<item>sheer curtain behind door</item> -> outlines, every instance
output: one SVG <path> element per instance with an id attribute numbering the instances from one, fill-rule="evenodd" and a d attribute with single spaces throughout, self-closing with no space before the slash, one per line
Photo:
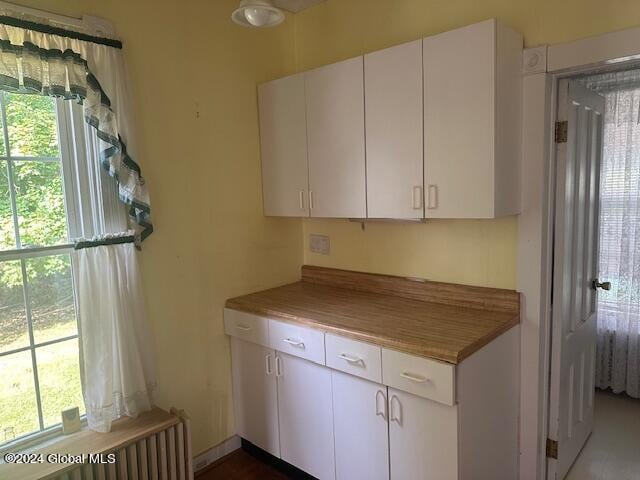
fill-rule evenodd
<path id="1" fill-rule="evenodd" d="M 616 393 L 624 392 L 633 397 L 640 398 L 640 120 L 640 69 L 621 72 L 602 74 L 587 78 L 586 84 L 606 97 L 606 107 L 603 145 L 604 151 L 601 177 L 599 280 L 612 282 L 611 291 L 598 290 L 598 334 L 596 376 L 596 385 L 602 389 L 610 388 Z"/>

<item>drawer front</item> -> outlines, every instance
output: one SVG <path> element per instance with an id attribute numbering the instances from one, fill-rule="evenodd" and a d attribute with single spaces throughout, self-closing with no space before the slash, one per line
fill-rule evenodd
<path id="1" fill-rule="evenodd" d="M 269 320 L 259 316 L 236 310 L 225 308 L 224 313 L 225 332 L 229 335 L 235 337 L 264 346 L 269 347 L 268 324 Z"/>
<path id="2" fill-rule="evenodd" d="M 377 383 L 382 383 L 381 348 L 377 346 L 330 334 L 325 334 L 326 352 L 326 365 L 334 369 L 373 381 Z"/>
<path id="3" fill-rule="evenodd" d="M 278 321 L 269 320 L 269 331 L 270 347 L 275 350 L 306 359 L 325 366 L 325 355 L 324 332 L 317 330 Z"/>
<path id="4" fill-rule="evenodd" d="M 448 405 L 455 405 L 455 394 L 454 365 L 415 356 L 382 348 L 382 369 L 383 383 L 388 386 Z"/>

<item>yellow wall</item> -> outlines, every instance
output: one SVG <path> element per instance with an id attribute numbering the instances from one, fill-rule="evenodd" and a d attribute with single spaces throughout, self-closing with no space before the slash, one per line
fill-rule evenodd
<path id="1" fill-rule="evenodd" d="M 150 189 L 155 232 L 144 245 L 142 255 L 144 282 L 157 363 L 159 405 L 183 407 L 192 417 L 194 450 L 197 455 L 233 434 L 228 341 L 223 333 L 222 306 L 229 297 L 296 280 L 302 259 L 300 220 L 268 219 L 262 216 L 256 96 L 256 83 L 293 71 L 292 21 L 274 30 L 248 30 L 231 23 L 230 16 L 238 0 L 40 0 L 18 0 L 30 6 L 77 17 L 86 12 L 112 20 L 123 42 L 132 82 L 140 150 L 138 157 Z"/>
<path id="2" fill-rule="evenodd" d="M 526 46 L 556 43 L 633 26 L 640 25 L 640 8 L 636 0 L 567 0 L 391 0 L 328 0 L 322 4 L 296 15 L 296 69 L 305 70 L 494 17 L 498 18 L 524 34 Z M 368 224 L 363 233 L 358 224 L 350 224 L 343 220 L 303 220 L 305 263 L 374 272 L 424 277 L 429 279 L 505 288 L 516 288 L 516 259 L 517 219 L 512 217 L 491 221 L 435 221 L 422 225 L 394 224 Z M 331 236 L 331 253 L 328 257 L 308 252 L 308 237 L 310 233 L 321 233 Z"/>

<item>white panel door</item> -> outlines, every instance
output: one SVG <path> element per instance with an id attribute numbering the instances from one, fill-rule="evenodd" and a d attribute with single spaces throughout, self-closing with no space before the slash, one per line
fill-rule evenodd
<path id="1" fill-rule="evenodd" d="M 593 429 L 596 337 L 596 294 L 595 290 L 598 260 L 598 221 L 600 174 L 605 98 L 573 81 L 563 80 L 559 84 L 558 105 L 558 120 L 567 122 L 567 142 L 557 144 L 556 165 L 556 197 L 552 329 L 552 360 L 550 394 L 549 437 L 558 442 L 558 459 L 548 459 L 549 479 L 563 479 Z"/>
<path id="2" fill-rule="evenodd" d="M 308 216 L 309 211 L 308 196 L 308 174 L 304 74 L 297 74 L 260 85 L 258 89 L 263 190 L 264 214 L 268 216 Z"/>
<path id="3" fill-rule="evenodd" d="M 307 110 L 307 124 L 311 217 L 331 217 L 366 218 L 364 108 L 363 57 L 352 59 L 316 69 L 305 74 Z"/>
<path id="4" fill-rule="evenodd" d="M 457 407 L 445 405 L 394 389 L 389 387 L 389 434 L 390 456 L 390 479 L 395 480 L 458 480 L 458 464 Z"/>
<path id="5" fill-rule="evenodd" d="M 238 435 L 270 453 L 275 456 L 280 456 L 279 439 L 277 392 L 275 374 L 275 351 L 262 346 L 231 337 L 232 371 L 234 406 L 235 410 L 236 430 Z"/>
<path id="6" fill-rule="evenodd" d="M 387 390 L 385 386 L 344 373 L 332 370 L 335 448 L 336 480 L 389 480 L 389 459 Z"/>
<path id="7" fill-rule="evenodd" d="M 495 41 L 495 21 L 490 20 L 423 39 L 424 92 L 425 194 L 426 203 L 425 216 L 429 218 L 482 218 L 493 217 L 493 201 L 496 62 Z"/>
<path id="8" fill-rule="evenodd" d="M 422 40 L 412 42 L 365 55 L 364 62 L 366 129 L 367 193 L 367 212 L 369 218 L 422 218 L 424 213 L 423 206 L 423 87 Z"/>
<path id="9" fill-rule="evenodd" d="M 335 479 L 333 422 L 331 376 L 330 369 L 300 358 L 277 352 L 277 365 L 278 405 L 280 428 L 281 459 L 322 480 Z"/>

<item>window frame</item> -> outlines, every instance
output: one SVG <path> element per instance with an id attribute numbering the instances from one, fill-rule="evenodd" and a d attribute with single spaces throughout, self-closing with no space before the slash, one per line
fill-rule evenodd
<path id="1" fill-rule="evenodd" d="M 5 155 L 0 155 L 0 160 L 6 161 L 16 246 L 14 249 L 0 250 L 0 262 L 11 261 L 20 261 L 22 276 L 22 284 L 29 342 L 27 346 L 0 352 L 0 358 L 26 351 L 30 353 L 38 417 L 38 430 L 17 437 L 0 445 L 0 452 L 22 448 L 59 435 L 63 431 L 60 423 L 45 428 L 36 353 L 37 349 L 75 339 L 78 343 L 79 355 L 79 368 L 82 369 L 82 349 L 80 325 L 77 316 L 77 293 L 73 265 L 71 260 L 72 293 L 77 325 L 76 334 L 38 343 L 35 341 L 26 263 L 26 259 L 72 253 L 73 247 L 72 238 L 81 237 L 84 233 L 96 231 L 90 221 L 92 202 L 82 202 L 81 196 L 88 198 L 94 193 L 86 180 L 91 178 L 88 172 L 79 172 L 79 168 L 88 162 L 78 160 L 87 156 L 89 144 L 96 142 L 87 135 L 83 116 L 82 107 L 61 99 L 54 100 L 64 203 L 67 227 L 67 236 L 66 243 L 48 246 L 22 247 L 20 237 L 13 171 L 14 162 L 25 161 L 58 161 L 58 157 L 35 156 L 31 157 L 13 156 L 11 152 L 8 129 L 4 93 L 0 91 L 0 114 L 2 121 L 2 134 L 5 145 Z M 86 424 L 84 414 L 81 421 Z"/>

